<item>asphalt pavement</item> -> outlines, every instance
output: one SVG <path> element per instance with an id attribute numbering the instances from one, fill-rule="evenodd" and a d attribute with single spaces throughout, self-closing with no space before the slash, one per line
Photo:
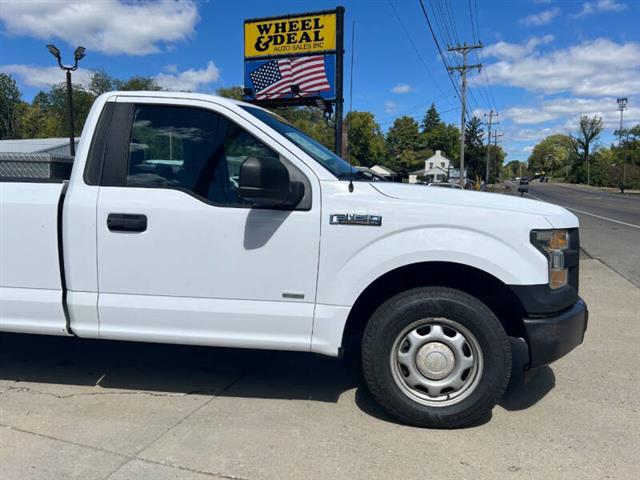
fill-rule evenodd
<path id="1" fill-rule="evenodd" d="M 472 428 L 448 431 L 413 428 L 396 423 L 371 399 L 356 364 L 309 354 L 115 342 L 12 334 L 0 335 L 0 476 L 2 480 L 76 479 L 80 480 L 251 479 L 421 479 L 425 478 L 490 479 L 640 479 L 640 290 L 598 260 L 586 259 L 581 266 L 581 293 L 590 308 L 590 322 L 584 344 L 556 363 L 536 371 L 527 379 L 515 374 L 505 397 L 487 418 Z"/>
<path id="2" fill-rule="evenodd" d="M 560 205 L 572 211 L 580 220 L 581 247 L 588 256 L 598 259 L 640 288 L 640 196 L 603 192 L 592 188 L 586 187 L 532 181 L 529 185 L 528 197 Z"/>

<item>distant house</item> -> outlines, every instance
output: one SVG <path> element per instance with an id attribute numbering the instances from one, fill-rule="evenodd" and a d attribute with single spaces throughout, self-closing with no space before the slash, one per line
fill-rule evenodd
<path id="1" fill-rule="evenodd" d="M 417 183 L 419 178 L 427 183 L 436 182 L 442 182 L 448 180 L 451 161 L 442 154 L 441 150 L 436 150 L 434 155 L 425 160 L 425 165 L 424 169 L 419 170 L 409 173 L 409 183 Z"/>
<path id="2" fill-rule="evenodd" d="M 359 166 L 355 166 L 355 169 L 365 174 L 370 178 L 375 181 L 385 181 L 386 179 L 382 176 L 369 167 Z"/>
<path id="3" fill-rule="evenodd" d="M 401 175 L 394 171 L 384 166 L 380 165 L 374 165 L 369 169 L 389 181 L 401 181 Z"/>
<path id="4" fill-rule="evenodd" d="M 401 176 L 397 173 L 386 167 L 379 165 L 375 165 L 370 167 L 357 166 L 356 169 L 371 176 L 375 180 L 397 181 L 401 181 Z"/>

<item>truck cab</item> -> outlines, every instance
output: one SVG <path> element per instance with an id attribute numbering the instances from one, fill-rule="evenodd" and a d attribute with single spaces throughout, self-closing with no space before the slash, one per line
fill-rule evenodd
<path id="1" fill-rule="evenodd" d="M 337 357 L 352 346 L 362 357 L 364 375 L 376 399 L 400 420 L 414 425 L 455 427 L 468 425 L 492 408 L 505 390 L 512 367 L 510 337 L 526 348 L 529 367 L 550 363 L 583 342 L 588 310 L 578 295 L 579 220 L 568 211 L 550 204 L 495 194 L 370 181 L 338 156 L 273 113 L 253 105 L 208 95 L 167 92 L 111 92 L 98 97 L 87 119 L 70 176 L 41 182 L 15 177 L 0 177 L 0 331 L 76 336 L 90 338 L 304 351 Z"/>

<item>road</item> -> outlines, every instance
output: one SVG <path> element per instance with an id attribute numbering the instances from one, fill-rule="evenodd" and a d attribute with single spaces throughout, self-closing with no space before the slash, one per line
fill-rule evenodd
<path id="1" fill-rule="evenodd" d="M 601 261 L 640 288 L 640 196 L 622 195 L 603 192 L 588 188 L 547 183 L 531 182 L 528 197 L 560 205 L 571 210 L 580 220 L 581 245 L 586 254 Z"/>

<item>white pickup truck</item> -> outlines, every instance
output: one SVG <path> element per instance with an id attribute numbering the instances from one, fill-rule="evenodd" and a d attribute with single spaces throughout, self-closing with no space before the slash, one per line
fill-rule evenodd
<path id="1" fill-rule="evenodd" d="M 478 422 L 500 399 L 511 375 L 513 342 L 526 347 L 528 367 L 548 364 L 582 343 L 589 313 L 578 295 L 579 242 L 577 217 L 559 206 L 510 196 L 367 180 L 363 174 L 273 113 L 255 106 L 218 97 L 190 93 L 112 92 L 98 98 L 89 114 L 69 179 L 0 178 L 0 331 L 150 342 L 305 351 L 338 357 L 347 348 L 359 348 L 365 377 L 373 396 L 398 419 L 412 425 L 456 428 Z"/>

